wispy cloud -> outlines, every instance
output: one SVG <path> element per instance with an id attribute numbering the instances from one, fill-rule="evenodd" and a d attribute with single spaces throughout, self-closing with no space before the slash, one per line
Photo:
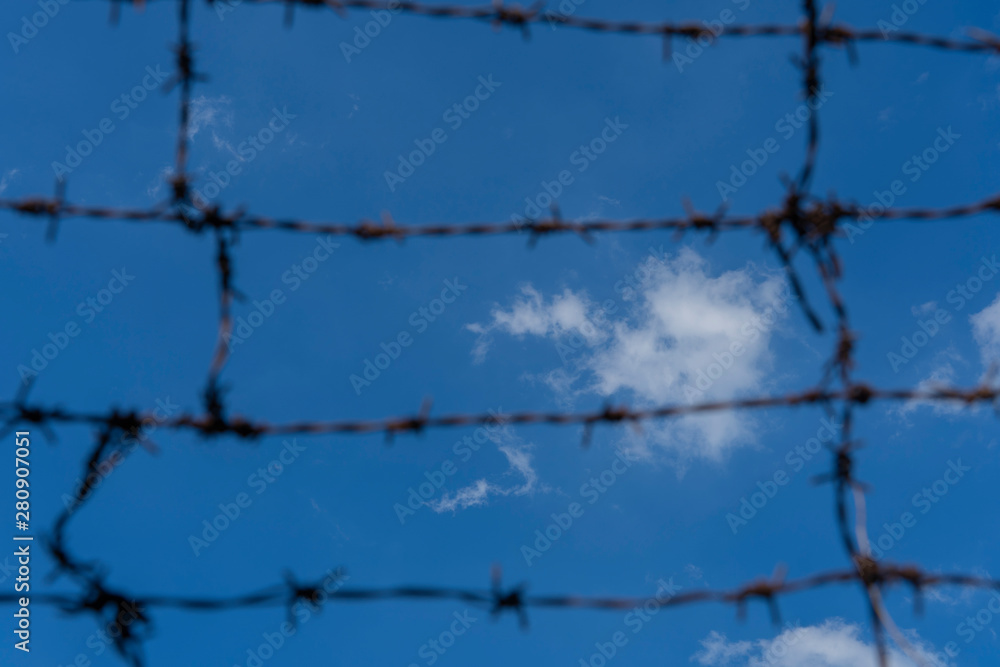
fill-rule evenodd
<path id="1" fill-rule="evenodd" d="M 1000 292 L 993 302 L 980 311 L 969 316 L 972 335 L 978 346 L 982 367 L 981 380 L 986 381 L 995 381 L 997 372 L 1000 372 Z M 917 384 L 916 389 L 924 391 L 953 386 L 958 382 L 958 364 L 970 366 L 953 346 L 937 354 L 934 367 L 930 374 Z M 980 405 L 966 405 L 959 401 L 933 401 L 913 399 L 901 405 L 889 408 L 888 413 L 905 419 L 919 409 L 930 409 L 936 416 L 978 413 Z M 936 304 L 932 302 L 913 309 L 914 315 L 922 315 L 936 308 Z"/>
<path id="2" fill-rule="evenodd" d="M 954 386 L 958 375 L 956 365 L 966 363 L 954 347 L 950 347 L 935 356 L 935 366 L 928 376 L 917 383 L 915 389 L 922 392 Z M 888 408 L 888 413 L 905 419 L 919 409 L 930 409 L 936 416 L 955 415 L 965 412 L 971 413 L 975 411 L 977 406 L 968 406 L 958 401 L 929 400 L 921 399 L 911 399 L 900 405 L 895 405 Z"/>
<path id="3" fill-rule="evenodd" d="M 581 334 L 589 343 L 595 343 L 606 336 L 606 332 L 598 331 L 587 315 L 592 306 L 584 293 L 576 294 L 568 289 L 547 301 L 540 292 L 528 284 L 521 287 L 521 296 L 516 298 L 508 311 L 496 305 L 491 312 L 492 322 L 485 325 L 475 323 L 466 325 L 467 329 L 479 335 L 473 350 L 474 363 L 480 363 L 484 361 L 493 341 L 492 332 L 498 330 L 518 337 L 530 335 L 559 339 L 573 333 Z"/>
<path id="4" fill-rule="evenodd" d="M 173 175 L 174 171 L 172 166 L 167 165 L 160 169 L 155 179 L 146 186 L 146 195 L 155 200 L 158 199 L 169 179 Z"/>
<path id="5" fill-rule="evenodd" d="M 453 512 L 487 504 L 491 497 L 521 496 L 529 494 L 537 489 L 538 476 L 532 465 L 531 445 L 526 445 L 508 429 L 490 437 L 497 443 L 498 450 L 506 457 L 509 469 L 502 477 L 512 476 L 521 479 L 519 483 L 505 485 L 500 481 L 492 481 L 482 478 L 452 493 L 446 493 L 436 500 L 427 503 L 436 513 Z"/>
<path id="6" fill-rule="evenodd" d="M 11 182 L 20 174 L 20 169 L 14 168 L 3 173 L 0 177 L 0 194 L 6 191 Z"/>
<path id="7" fill-rule="evenodd" d="M 233 113 L 231 107 L 231 100 L 228 96 L 209 97 L 202 95 L 191 100 L 189 113 L 188 132 L 188 139 L 193 140 L 203 129 L 221 126 L 233 127 Z"/>

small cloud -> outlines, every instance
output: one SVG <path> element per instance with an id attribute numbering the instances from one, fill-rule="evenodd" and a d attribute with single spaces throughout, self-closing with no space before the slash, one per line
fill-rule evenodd
<path id="1" fill-rule="evenodd" d="M 213 129 L 211 132 L 212 136 L 212 140 L 214 147 L 220 151 L 229 153 L 237 160 L 244 163 L 247 159 L 240 155 L 239 155 L 236 149 L 229 140 L 222 137 Z"/>
<path id="2" fill-rule="evenodd" d="M 974 338 L 979 346 L 982 363 L 987 371 L 994 366 L 1000 365 L 1000 292 L 994 301 L 981 311 L 970 316 L 969 320 L 972 326 Z"/>
<path id="3" fill-rule="evenodd" d="M 479 335 L 472 351 L 474 363 L 483 363 L 492 342 L 491 332 L 498 329 L 517 337 L 528 335 L 556 338 L 575 333 L 581 335 L 590 345 L 598 342 L 607 335 L 598 329 L 586 314 L 592 307 L 585 294 L 576 294 L 567 289 L 560 295 L 556 295 L 548 302 L 530 283 L 521 287 L 522 296 L 516 299 L 508 312 L 496 304 L 491 313 L 493 321 L 486 325 L 475 323 L 466 325 L 466 329 Z"/>
<path id="4" fill-rule="evenodd" d="M 191 100 L 189 109 L 188 138 L 193 141 L 202 129 L 223 125 L 227 127 L 232 127 L 233 121 L 233 114 L 231 110 L 231 100 L 228 96 L 209 97 L 202 95 Z"/>
<path id="5" fill-rule="evenodd" d="M 938 305 L 936 301 L 930 301 L 918 306 L 911 306 L 911 312 L 914 316 L 919 317 L 930 314 L 937 310 Z"/>
<path id="6" fill-rule="evenodd" d="M 2 194 L 8 187 L 11 182 L 20 174 L 20 170 L 16 168 L 5 171 L 1 177 L 0 175 L 0 194 Z"/>
<path id="7" fill-rule="evenodd" d="M 926 600 L 938 604 L 950 607 L 966 607 L 972 604 L 976 599 L 976 595 L 979 591 L 973 587 L 961 587 L 956 590 L 952 591 L 947 587 L 932 587 L 922 592 Z M 980 575 L 988 579 L 988 575 Z"/>
<path id="8" fill-rule="evenodd" d="M 146 195 L 155 200 L 159 199 L 159 195 L 163 190 L 164 186 L 168 183 L 174 172 L 172 166 L 167 165 L 160 169 L 155 179 L 146 186 Z"/>
<path id="9" fill-rule="evenodd" d="M 923 379 L 916 385 L 915 390 L 923 392 L 954 386 L 957 378 L 956 363 L 965 363 L 962 357 L 952 346 L 936 355 L 936 366 L 927 377 Z M 976 406 L 967 407 L 962 402 L 952 401 L 917 399 L 910 399 L 901 405 L 893 406 L 888 409 L 889 415 L 895 415 L 905 420 L 910 415 L 920 408 L 929 408 L 937 416 L 954 415 L 964 412 L 970 413 L 976 410 Z"/>
<path id="10" fill-rule="evenodd" d="M 981 605 L 983 591 L 974 587 L 958 586 L 937 586 L 926 589 L 923 593 L 927 599 L 933 602 L 951 607 L 962 607 L 970 609 Z M 974 567 L 967 573 L 971 576 L 987 579 L 992 578 L 988 570 L 981 567 Z"/>
<path id="11" fill-rule="evenodd" d="M 501 453 L 506 457 L 509 467 L 506 475 L 514 475 L 523 479 L 520 483 L 508 486 L 482 479 L 477 480 L 471 484 L 452 493 L 444 493 L 440 499 L 426 502 L 428 506 L 437 513 L 452 512 L 486 504 L 491 496 L 505 497 L 510 495 L 519 496 L 529 494 L 535 490 L 539 478 L 532 465 L 532 458 L 529 452 L 531 445 L 526 445 L 508 430 L 504 430 L 498 435 L 491 436 Z"/>

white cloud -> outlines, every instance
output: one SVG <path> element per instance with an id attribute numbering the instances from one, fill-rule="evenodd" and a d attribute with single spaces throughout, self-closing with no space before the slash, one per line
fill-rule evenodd
<path id="1" fill-rule="evenodd" d="M 981 311 L 970 316 L 974 337 L 979 346 L 982 361 L 987 370 L 994 364 L 1000 365 L 1000 292 L 996 299 L 988 306 Z"/>
<path id="2" fill-rule="evenodd" d="M 878 663 L 874 644 L 861 639 L 861 627 L 836 619 L 829 619 L 820 625 L 786 629 L 774 639 L 729 642 L 723 634 L 714 631 L 701 641 L 703 649 L 692 656 L 691 660 L 708 667 L 728 666 L 741 667 L 876 667 Z M 932 648 L 920 640 L 913 632 L 907 638 L 913 650 L 929 665 L 943 667 L 948 664 L 935 657 Z M 916 663 L 896 648 L 889 648 L 889 667 L 916 667 Z"/>
<path id="3" fill-rule="evenodd" d="M 978 345 L 984 372 L 984 380 L 990 380 L 989 373 L 994 366 L 1000 371 L 1000 293 L 995 300 L 982 310 L 969 316 L 973 337 Z M 916 389 L 923 391 L 958 385 L 957 364 L 969 365 L 952 346 L 938 354 L 934 368 L 931 373 L 917 384 Z M 918 399 L 907 401 L 902 405 L 889 408 L 888 412 L 905 419 L 919 408 L 929 408 L 937 415 L 975 414 L 983 407 L 978 404 L 966 405 L 960 401 L 931 401 Z"/>
<path id="4" fill-rule="evenodd" d="M 0 178 L 0 194 L 2 194 L 8 187 L 10 183 L 20 172 L 20 170 L 16 168 L 9 170 L 3 174 Z"/>
<path id="5" fill-rule="evenodd" d="M 496 305 L 491 313 L 493 320 L 489 325 L 469 324 L 465 328 L 480 335 L 472 352 L 476 363 L 482 363 L 492 343 L 491 331 L 498 329 L 519 338 L 527 334 L 538 336 L 559 338 L 575 332 L 592 344 L 597 342 L 604 336 L 587 317 L 587 313 L 592 307 L 585 294 L 575 294 L 568 289 L 564 290 L 563 294 L 554 296 L 547 305 L 542 295 L 529 284 L 521 288 L 522 296 L 516 300 L 508 312 Z"/>
<path id="6" fill-rule="evenodd" d="M 927 588 L 922 594 L 927 601 L 953 607 L 962 607 L 974 613 L 982 606 L 981 602 L 984 591 L 975 587 L 967 586 L 936 586 Z M 981 567 L 974 567 L 970 570 L 963 564 L 955 564 L 954 568 L 966 569 L 969 575 L 986 579 L 992 578 L 989 570 Z"/>
<path id="7" fill-rule="evenodd" d="M 203 95 L 192 99 L 189 107 L 188 138 L 193 140 L 202 129 L 224 125 L 231 128 L 233 120 L 233 114 L 230 108 L 231 99 L 225 96 L 220 96 L 211 98 Z"/>
<path id="8" fill-rule="evenodd" d="M 716 276 L 708 275 L 706 262 L 694 251 L 685 247 L 674 257 L 646 259 L 647 278 L 639 287 L 637 301 L 621 319 L 612 323 L 585 293 L 567 289 L 549 299 L 528 284 L 509 308 L 494 306 L 489 323 L 467 325 L 480 336 L 472 352 L 476 361 L 484 360 L 496 331 L 519 337 L 534 336 L 554 341 L 567 367 L 551 370 L 543 379 L 565 400 L 579 380 L 586 384 L 578 391 L 608 397 L 622 393 L 642 405 L 727 399 L 762 391 L 773 360 L 769 347 L 771 336 L 787 311 L 790 299 L 784 279 L 758 271 L 752 265 Z M 706 416 L 692 416 L 657 425 L 646 425 L 642 443 L 654 442 L 675 451 L 717 458 L 730 446 L 753 440 L 751 415 L 728 410 Z"/>
<path id="9" fill-rule="evenodd" d="M 918 391 L 931 391 L 937 389 L 955 386 L 957 376 L 955 363 L 964 363 L 963 359 L 952 346 L 937 355 L 935 367 L 927 377 L 918 382 L 915 388 Z M 888 413 L 905 419 L 919 408 L 929 408 L 937 415 L 952 415 L 964 412 L 973 413 L 977 406 L 967 406 L 958 401 L 950 401 L 915 399 L 911 399 L 902 404 L 889 407 Z"/>
<path id="10" fill-rule="evenodd" d="M 168 165 L 160 169 L 155 179 L 147 185 L 146 192 L 147 196 L 153 199 L 157 199 L 170 179 L 173 175 L 174 171 L 172 166 Z"/>
<path id="11" fill-rule="evenodd" d="M 538 476 L 532 465 L 532 457 L 528 450 L 532 447 L 525 444 L 508 430 L 490 436 L 499 450 L 506 457 L 509 467 L 506 475 L 514 475 L 522 478 L 522 482 L 508 486 L 482 478 L 452 493 L 444 493 L 439 499 L 428 501 L 427 505 L 436 512 L 441 513 L 449 511 L 453 512 L 486 504 L 491 496 L 505 497 L 510 495 L 519 496 L 532 493 L 536 488 Z"/>

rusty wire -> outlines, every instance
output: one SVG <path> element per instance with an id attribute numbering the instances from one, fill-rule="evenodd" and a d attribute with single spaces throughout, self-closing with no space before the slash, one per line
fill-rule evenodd
<path id="1" fill-rule="evenodd" d="M 354 237 L 361 241 L 528 233 L 531 242 L 550 234 L 573 233 L 588 241 L 593 232 L 673 231 L 678 238 L 687 232 L 757 231 L 778 257 L 807 320 L 818 331 L 825 327 L 808 300 L 793 262 L 800 250 L 813 259 L 835 318 L 836 346 L 817 387 L 780 396 L 759 396 L 724 401 L 644 407 L 615 406 L 579 413 L 525 411 L 502 415 L 504 424 L 544 424 L 581 426 L 585 444 L 595 424 L 630 424 L 728 410 L 814 405 L 832 413 L 839 408 L 844 425 L 829 473 L 816 481 L 832 483 L 838 532 L 851 568 L 786 580 L 782 566 L 772 575 L 729 590 L 691 590 L 658 602 L 669 607 L 705 602 L 732 604 L 741 613 L 748 601 L 763 601 L 777 622 L 780 596 L 835 584 L 859 584 L 865 592 L 880 666 L 888 665 L 887 635 L 918 664 L 924 664 L 888 615 L 882 595 L 885 587 L 901 584 L 911 587 L 917 605 L 923 589 L 941 585 L 1000 589 L 1000 581 L 963 574 L 933 574 L 915 565 L 881 564 L 871 556 L 866 530 L 865 485 L 853 475 L 859 441 L 852 436 L 855 409 L 874 401 L 953 401 L 965 404 L 1000 406 L 1000 391 L 990 377 L 971 388 L 884 389 L 853 379 L 855 335 L 837 285 L 843 268 L 834 243 L 851 221 L 873 222 L 959 220 L 1000 209 L 1000 195 L 943 208 L 888 208 L 877 213 L 835 197 L 819 198 L 808 192 L 821 143 L 818 114 L 811 114 L 807 132 L 805 160 L 795 180 L 786 179 L 787 192 L 781 205 L 753 215 L 701 214 L 689 207 L 687 216 L 629 220 L 563 220 L 555 209 L 550 218 L 518 222 L 400 225 L 386 212 L 379 222 L 340 223 L 269 217 L 192 202 L 188 170 L 188 127 L 192 86 L 207 78 L 195 68 L 191 28 L 191 0 L 175 0 L 178 4 L 178 41 L 174 48 L 177 71 L 170 85 L 180 89 L 178 134 L 169 200 L 146 210 L 80 205 L 65 201 L 65 181 L 57 181 L 55 196 L 0 200 L 0 210 L 47 222 L 46 238 L 53 240 L 62 219 L 176 224 L 195 234 L 210 231 L 215 236 L 220 309 L 216 343 L 200 410 L 161 420 L 136 410 L 89 413 L 28 402 L 30 383 L 23 385 L 13 400 L 0 405 L 0 420 L 8 428 L 27 422 L 53 438 L 52 425 L 82 424 L 96 429 L 95 443 L 82 461 L 84 483 L 55 522 L 46 543 L 58 574 L 70 578 L 79 592 L 33 594 L 35 602 L 53 605 L 71 614 L 90 613 L 105 621 L 130 605 L 142 607 L 134 627 L 123 628 L 114 648 L 132 665 L 143 665 L 142 645 L 152 621 L 146 609 L 165 608 L 206 611 L 274 605 L 288 607 L 302 600 L 320 605 L 321 582 L 301 584 L 288 575 L 284 584 L 230 598 L 136 595 L 107 584 L 101 564 L 82 561 L 69 549 L 66 526 L 97 489 L 89 480 L 100 467 L 127 454 L 124 437 L 152 419 L 158 427 L 207 437 L 234 437 L 247 443 L 279 435 L 383 433 L 388 438 L 430 429 L 489 424 L 499 419 L 495 413 L 431 415 L 429 401 L 415 415 L 368 420 L 328 420 L 275 423 L 228 413 L 221 378 L 229 352 L 225 343 L 232 326 L 231 304 L 242 296 L 236 287 L 233 248 L 242 232 L 269 230 Z M 814 102 L 821 89 L 821 47 L 844 47 L 854 63 L 857 42 L 887 42 L 969 53 L 1000 54 L 1000 37 L 972 28 L 964 40 L 907 32 L 857 28 L 833 22 L 831 4 L 822 9 L 815 0 L 802 0 L 802 18 L 795 24 L 732 25 L 715 35 L 703 23 L 618 21 L 554 13 L 538 3 L 527 8 L 498 1 L 479 7 L 370 0 L 243 0 L 247 4 L 284 4 L 289 22 L 295 8 L 330 9 L 343 17 L 355 9 L 380 10 L 393 8 L 404 13 L 439 19 L 468 19 L 520 30 L 527 38 L 530 26 L 544 22 L 591 32 L 661 37 L 669 58 L 671 38 L 792 37 L 802 38 L 803 54 L 794 60 L 802 75 L 802 99 Z M 485 606 L 495 615 L 511 610 L 525 624 L 527 608 L 627 609 L 646 602 L 646 597 L 528 596 L 523 586 L 502 587 L 497 569 L 490 591 L 424 586 L 385 588 L 340 588 L 324 597 L 325 602 L 397 599 L 452 599 Z M 125 3 L 142 10 L 144 0 L 110 0 L 113 19 Z M 0 602 L 13 602 L 17 597 L 3 593 Z"/>

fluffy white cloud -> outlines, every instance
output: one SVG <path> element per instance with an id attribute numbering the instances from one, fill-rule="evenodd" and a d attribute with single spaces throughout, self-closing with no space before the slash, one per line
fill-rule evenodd
<path id="1" fill-rule="evenodd" d="M 769 345 L 773 332 L 786 313 L 791 300 L 783 277 L 765 274 L 751 265 L 711 277 L 706 262 L 694 251 L 685 247 L 674 257 L 648 258 L 641 273 L 648 276 L 637 289 L 637 297 L 621 319 L 613 322 L 584 292 L 565 291 L 548 299 L 528 284 L 508 308 L 494 306 L 489 324 L 469 324 L 469 329 L 481 335 L 472 353 L 479 362 L 485 357 L 495 332 L 548 338 L 554 342 L 567 367 L 552 370 L 545 379 L 564 399 L 581 380 L 585 384 L 579 391 L 607 397 L 621 393 L 642 405 L 720 400 L 762 391 L 773 360 Z M 730 446 L 753 440 L 750 415 L 733 411 L 684 418 L 646 428 L 643 443 L 657 442 L 677 451 L 717 458 Z"/>
<path id="2" fill-rule="evenodd" d="M 877 667 L 878 662 L 874 645 L 862 639 L 860 627 L 837 619 L 830 619 L 819 625 L 787 629 L 773 639 L 729 642 L 723 634 L 713 632 L 701 642 L 703 649 L 690 658 L 700 664 L 711 667 Z M 936 654 L 912 632 L 907 638 L 911 646 L 927 664 L 936 667 L 948 667 L 943 654 Z M 916 667 L 916 663 L 897 648 L 891 648 L 889 654 L 889 667 Z"/>
<path id="3" fill-rule="evenodd" d="M 590 345 L 599 342 L 604 336 L 587 317 L 587 313 L 592 307 L 584 294 L 576 294 L 567 289 L 560 295 L 554 296 L 548 304 L 542 295 L 529 284 L 521 288 L 522 296 L 515 300 L 509 311 L 495 306 L 491 314 L 493 320 L 489 325 L 471 324 L 466 328 L 481 335 L 473 351 L 475 362 L 480 363 L 484 360 L 492 342 L 491 331 L 498 329 L 514 336 L 532 335 L 559 338 L 574 333 L 582 336 Z"/>

